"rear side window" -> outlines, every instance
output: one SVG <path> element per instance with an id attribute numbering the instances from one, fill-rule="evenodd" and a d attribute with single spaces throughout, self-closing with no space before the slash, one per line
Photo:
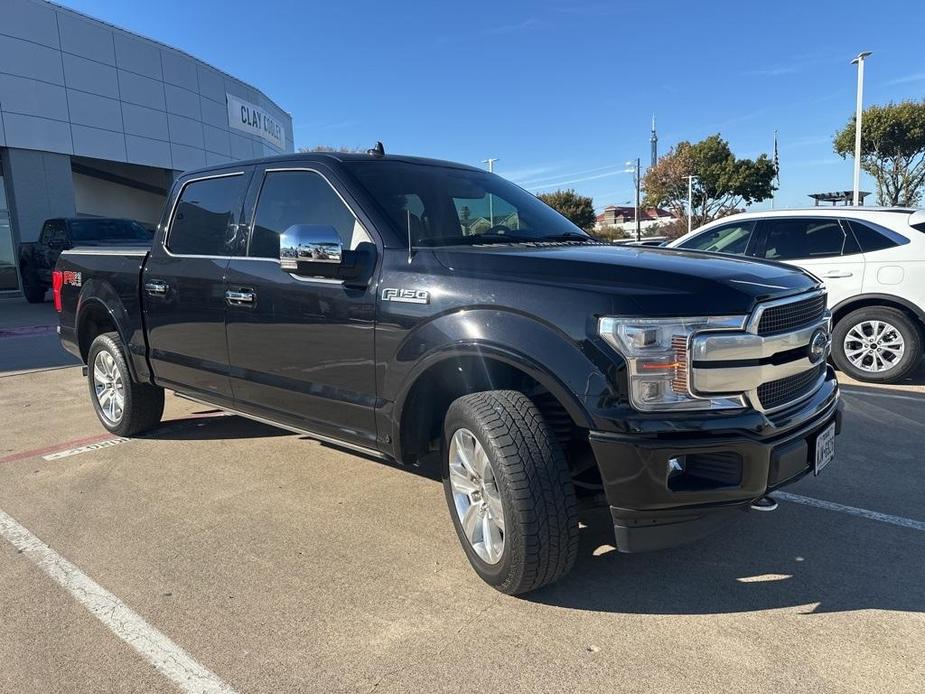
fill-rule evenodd
<path id="1" fill-rule="evenodd" d="M 737 255 L 745 255 L 754 227 L 754 222 L 743 221 L 719 226 L 715 228 L 700 234 L 679 246 L 680 248 Z"/>
<path id="2" fill-rule="evenodd" d="M 246 181 L 244 174 L 192 181 L 184 186 L 178 201 L 167 239 L 167 247 L 172 253 L 187 255 L 224 256 L 232 255 L 234 242 L 233 225 L 241 207 Z"/>
<path id="3" fill-rule="evenodd" d="M 900 245 L 899 241 L 886 235 L 877 229 L 865 223 L 850 219 L 849 224 L 859 245 L 861 252 L 867 253 L 893 247 Z"/>
<path id="4" fill-rule="evenodd" d="M 329 183 L 318 173 L 307 171 L 281 171 L 267 173 L 256 209 L 253 232 L 248 250 L 248 257 L 279 258 L 279 238 L 290 226 L 299 224 L 334 226 L 345 249 L 355 248 L 356 242 L 369 240 L 352 213 Z"/>
<path id="5" fill-rule="evenodd" d="M 765 237 L 765 258 L 776 260 L 808 259 L 841 255 L 845 245 L 845 235 L 838 221 L 834 219 L 807 218 L 803 219 L 778 219 L 772 218 L 764 221 Z"/>

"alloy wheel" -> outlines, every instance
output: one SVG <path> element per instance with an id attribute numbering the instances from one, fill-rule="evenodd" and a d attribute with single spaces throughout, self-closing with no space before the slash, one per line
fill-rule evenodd
<path id="1" fill-rule="evenodd" d="M 905 351 L 905 341 L 899 330 L 889 322 L 878 320 L 868 320 L 853 326 L 846 334 L 843 345 L 845 356 L 852 365 L 860 370 L 871 373 L 880 373 L 891 370 L 902 361 Z"/>
<path id="2" fill-rule="evenodd" d="M 94 360 L 93 374 L 94 388 L 95 395 L 101 412 L 108 422 L 114 425 L 119 423 L 123 416 L 125 400 L 125 395 L 123 379 L 113 356 L 108 351 L 100 351 Z"/>
<path id="3" fill-rule="evenodd" d="M 449 479 L 453 495 L 454 507 L 465 536 L 479 558 L 488 564 L 497 564 L 502 558 L 505 546 L 505 523 L 502 500 L 490 459 L 482 445 L 471 431 L 461 427 L 452 436 L 449 449 Z"/>

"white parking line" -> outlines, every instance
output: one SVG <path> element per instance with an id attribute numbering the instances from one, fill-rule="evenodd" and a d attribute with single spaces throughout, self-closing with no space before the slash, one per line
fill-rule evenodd
<path id="1" fill-rule="evenodd" d="M 786 492 L 774 492 L 772 496 L 783 500 L 832 511 L 840 512 L 898 526 L 921 531 L 925 531 L 925 522 L 898 516 L 878 512 L 828 501 L 807 497 Z"/>
<path id="2" fill-rule="evenodd" d="M 43 460 L 48 461 L 56 460 L 117 445 L 130 441 L 131 439 L 123 437 L 118 437 L 101 441 L 78 447 L 67 449 L 42 456 Z"/>
<path id="3" fill-rule="evenodd" d="M 867 395 L 884 398 L 917 402 L 925 402 L 925 394 L 907 394 L 895 393 L 879 392 L 873 389 L 869 390 L 860 390 L 842 386 L 840 389 L 842 393 L 850 395 L 863 396 Z"/>
<path id="4" fill-rule="evenodd" d="M 91 579 L 76 566 L 58 554 L 9 515 L 0 510 L 0 534 L 43 571 L 57 582 L 117 636 L 133 648 L 162 674 L 186 693 L 228 693 L 234 691 L 215 674 L 195 661 L 189 654 L 160 631 L 147 623 L 118 598 Z"/>

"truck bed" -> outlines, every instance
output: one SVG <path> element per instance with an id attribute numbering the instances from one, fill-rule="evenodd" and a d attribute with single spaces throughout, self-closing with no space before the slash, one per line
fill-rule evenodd
<path id="1" fill-rule="evenodd" d="M 140 381 L 148 381 L 150 377 L 146 356 L 146 346 L 140 285 L 142 271 L 150 250 L 138 245 L 127 244 L 123 246 L 83 247 L 63 251 L 54 270 L 62 272 L 60 327 L 60 334 L 64 347 L 84 361 L 89 345 L 79 343 L 77 320 L 109 321 L 112 330 L 119 332 L 124 344 L 129 347 L 128 362 Z"/>

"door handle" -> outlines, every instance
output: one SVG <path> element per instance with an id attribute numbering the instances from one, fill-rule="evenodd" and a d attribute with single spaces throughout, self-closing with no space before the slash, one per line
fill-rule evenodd
<path id="1" fill-rule="evenodd" d="M 853 273 L 849 271 L 837 270 L 830 270 L 822 275 L 823 278 L 843 278 L 852 277 Z"/>
<path id="2" fill-rule="evenodd" d="M 144 283 L 144 290 L 150 295 L 155 296 L 165 296 L 170 286 L 165 281 L 161 280 L 150 280 Z"/>
<path id="3" fill-rule="evenodd" d="M 243 288 L 239 290 L 227 290 L 225 294 L 226 301 L 229 305 L 242 306 L 254 305 L 256 298 L 256 293 L 252 290 Z"/>

